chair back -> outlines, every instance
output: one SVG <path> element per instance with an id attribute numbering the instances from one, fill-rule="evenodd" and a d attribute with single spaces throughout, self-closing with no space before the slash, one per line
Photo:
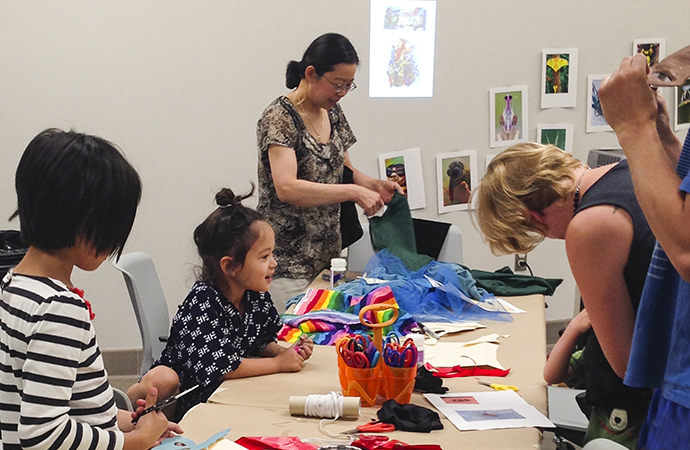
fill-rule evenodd
<path id="1" fill-rule="evenodd" d="M 169 320 L 168 308 L 153 261 L 148 254 L 141 252 L 122 254 L 118 261 L 113 262 L 114 267 L 123 274 L 138 324 L 143 346 L 143 353 L 140 373 L 143 375 L 160 355 L 165 347 L 169 332 L 170 325 Z"/>
<path id="2" fill-rule="evenodd" d="M 114 398 L 117 408 L 122 410 L 129 411 L 134 411 L 131 401 L 125 392 L 117 388 L 112 387 Z"/>
<path id="3" fill-rule="evenodd" d="M 353 271 L 363 271 L 369 261 L 374 254 L 374 250 L 371 243 L 371 239 L 369 223 L 362 223 L 363 235 L 360 239 L 348 247 L 348 270 Z M 458 226 L 451 224 L 449 227 L 439 254 L 437 260 L 441 262 L 450 262 L 462 264 L 463 260 L 463 248 L 461 231 Z M 417 224 L 414 218 L 412 223 Z"/>

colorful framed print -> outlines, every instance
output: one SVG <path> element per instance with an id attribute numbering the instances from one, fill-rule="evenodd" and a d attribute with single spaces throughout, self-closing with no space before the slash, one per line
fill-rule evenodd
<path id="1" fill-rule="evenodd" d="M 597 74 L 595 75 L 588 75 L 588 99 L 586 132 L 589 133 L 607 131 L 613 131 L 604 117 L 599 99 L 599 88 L 604 78 L 610 76 L 610 74 Z"/>
<path id="2" fill-rule="evenodd" d="M 567 124 L 539 124 L 537 127 L 537 141 L 542 144 L 547 145 L 551 144 L 567 152 L 572 154 L 574 126 L 572 123 Z"/>
<path id="3" fill-rule="evenodd" d="M 525 141 L 528 128 L 528 88 L 525 84 L 524 86 L 514 86 L 503 88 L 490 88 L 490 148 L 505 146 L 509 146 L 516 143 Z"/>
<path id="4" fill-rule="evenodd" d="M 649 67 L 659 62 L 665 57 L 665 38 L 650 38 L 648 39 L 635 39 L 633 43 L 632 55 L 639 53 L 641 53 L 646 56 Z"/>
<path id="5" fill-rule="evenodd" d="M 407 198 L 410 209 L 420 209 L 426 207 L 424 186 L 420 152 L 419 147 L 400 151 L 387 153 L 379 155 L 379 160 L 380 178 L 396 182 L 400 185 Z"/>
<path id="6" fill-rule="evenodd" d="M 472 187 L 477 186 L 477 154 L 475 150 L 469 150 L 438 154 L 436 158 L 437 164 L 437 188 L 439 207 L 439 214 L 460 210 L 467 210 Z"/>
<path id="7" fill-rule="evenodd" d="M 681 86 L 675 87 L 674 91 L 675 103 L 675 116 L 674 120 L 675 130 L 677 131 L 690 128 L 690 80 Z"/>
<path id="8" fill-rule="evenodd" d="M 371 0 L 370 7 L 369 97 L 433 97 L 435 39 L 436 11 L 436 1 L 422 0 Z"/>
<path id="9" fill-rule="evenodd" d="M 578 51 L 576 48 L 564 48 L 562 49 L 544 49 L 542 52 L 542 77 L 541 100 L 541 108 L 576 107 L 577 93 Z"/>

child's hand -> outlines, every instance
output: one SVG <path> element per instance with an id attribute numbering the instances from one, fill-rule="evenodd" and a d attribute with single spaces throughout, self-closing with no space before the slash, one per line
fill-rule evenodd
<path id="1" fill-rule="evenodd" d="M 300 372 L 303 366 L 304 359 L 297 344 L 296 344 L 279 352 L 275 357 L 275 361 L 277 362 L 279 372 Z"/>
<path id="2" fill-rule="evenodd" d="M 580 335 L 590 330 L 592 326 L 586 309 L 583 309 L 570 323 L 567 327 L 573 327 L 573 330 L 577 331 L 577 334 Z"/>
<path id="3" fill-rule="evenodd" d="M 313 341 L 305 335 L 301 335 L 299 342 L 295 344 L 295 348 L 300 354 L 304 360 L 309 359 L 313 352 Z"/>
<path id="4" fill-rule="evenodd" d="M 153 411 L 142 416 L 141 415 L 134 430 L 127 435 L 132 435 L 129 440 L 126 434 L 125 443 L 125 450 L 139 448 L 150 448 L 166 433 L 170 431 L 181 430 L 178 425 L 169 429 L 170 423 L 164 414 L 160 411 Z M 155 405 L 157 400 L 158 390 L 152 387 L 149 391 L 147 395 L 144 407 L 147 408 Z M 140 406 L 138 401 L 137 410 L 139 410 Z"/>
<path id="5" fill-rule="evenodd" d="M 158 439 L 155 445 L 160 445 L 162 441 L 170 437 L 173 437 L 177 435 L 183 434 L 184 432 L 178 424 L 174 422 L 169 421 L 167 429 L 164 432 Z"/>

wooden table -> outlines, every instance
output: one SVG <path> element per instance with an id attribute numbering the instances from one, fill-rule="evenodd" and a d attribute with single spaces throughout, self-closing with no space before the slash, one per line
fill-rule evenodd
<path id="1" fill-rule="evenodd" d="M 224 428 L 232 428 L 227 437 L 233 441 L 242 436 L 270 436 L 287 435 L 305 438 L 327 438 L 318 430 L 319 418 L 291 417 L 288 411 L 289 397 L 340 391 L 335 350 L 333 346 L 316 346 L 312 358 L 307 361 L 300 373 L 282 373 L 250 378 L 225 381 L 207 403 L 199 405 L 188 413 L 181 423 L 186 435 L 198 443 Z M 519 387 L 519 394 L 542 413 L 547 414 L 546 384 L 543 380 L 542 373 L 546 358 L 544 302 L 541 294 L 521 297 L 510 297 L 509 301 L 527 313 L 515 314 L 512 322 L 486 321 L 488 328 L 462 333 L 442 340 L 468 341 L 492 333 L 510 336 L 501 341 L 498 351 L 498 360 L 505 368 L 511 368 L 511 373 L 505 378 L 483 378 Z M 441 413 L 444 429 L 426 434 L 398 431 L 388 434 L 391 438 L 410 443 L 438 443 L 445 449 L 537 449 L 541 441 L 541 433 L 533 428 L 459 432 Z M 341 420 L 325 428 L 332 433 L 339 433 L 376 417 L 377 407 L 363 407 L 359 420 Z M 478 384 L 475 378 L 444 379 L 444 386 L 450 387 L 450 392 L 476 392 L 490 389 Z M 434 409 L 420 393 L 413 393 L 411 403 Z"/>

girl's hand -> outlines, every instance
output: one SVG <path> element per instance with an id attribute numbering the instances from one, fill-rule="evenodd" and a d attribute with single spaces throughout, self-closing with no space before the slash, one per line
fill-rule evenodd
<path id="1" fill-rule="evenodd" d="M 310 358 L 313 352 L 313 341 L 306 336 L 307 335 L 302 335 L 299 342 L 294 345 L 294 347 L 300 354 L 305 361 Z"/>
<path id="2" fill-rule="evenodd" d="M 164 434 L 167 434 L 169 429 L 169 422 L 165 415 L 160 411 L 154 411 L 140 417 L 133 431 L 126 433 L 124 450 L 132 450 L 145 448 L 149 448 L 156 444 Z M 147 394 L 144 407 L 147 408 L 155 405 L 157 400 L 158 390 L 152 387 Z M 177 426 L 172 429 L 181 429 Z M 137 407 L 139 410 L 139 401 Z"/>
<path id="3" fill-rule="evenodd" d="M 277 364 L 278 370 L 280 372 L 300 372 L 303 366 L 304 358 L 301 354 L 298 345 L 294 345 L 281 351 L 274 357 Z"/>
<path id="4" fill-rule="evenodd" d="M 160 436 L 155 445 L 161 445 L 162 441 L 168 438 L 185 433 L 183 430 L 177 423 L 169 421 L 168 426 L 164 433 Z"/>

